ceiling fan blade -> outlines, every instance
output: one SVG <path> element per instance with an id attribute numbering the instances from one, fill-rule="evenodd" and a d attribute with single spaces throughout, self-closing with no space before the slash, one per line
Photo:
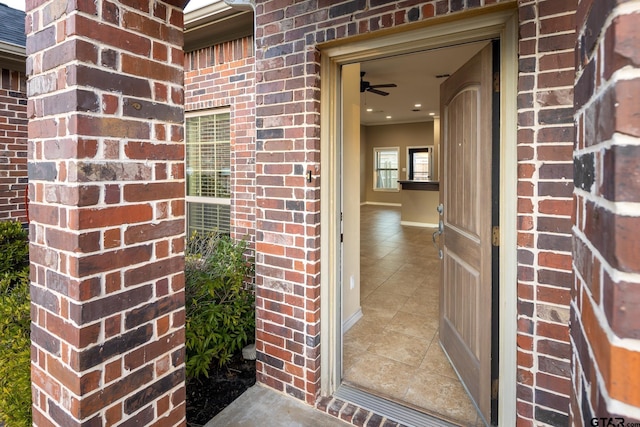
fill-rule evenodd
<path id="1" fill-rule="evenodd" d="M 372 88 L 373 87 L 369 87 L 367 90 L 367 91 L 380 95 L 384 96 L 388 96 L 390 94 L 387 92 L 382 91 Z"/>
<path id="2" fill-rule="evenodd" d="M 392 83 L 388 84 L 384 84 L 370 85 L 371 88 L 386 88 L 397 87 L 397 85 Z"/>

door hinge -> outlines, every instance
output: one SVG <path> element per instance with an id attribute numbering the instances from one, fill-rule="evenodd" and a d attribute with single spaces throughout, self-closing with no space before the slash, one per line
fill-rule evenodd
<path id="1" fill-rule="evenodd" d="M 498 398 L 499 381 L 497 378 L 492 380 L 491 393 L 491 399 L 493 400 L 497 400 Z"/>
<path id="2" fill-rule="evenodd" d="M 493 226 L 492 229 L 492 245 L 495 246 L 499 246 L 500 244 L 500 230 L 499 226 Z"/>
<path id="3" fill-rule="evenodd" d="M 493 89 L 496 93 L 500 92 L 500 73 L 498 72 L 494 72 L 493 77 Z"/>
<path id="4" fill-rule="evenodd" d="M 343 238 L 344 236 L 342 232 L 340 235 L 340 243 L 343 243 Z"/>

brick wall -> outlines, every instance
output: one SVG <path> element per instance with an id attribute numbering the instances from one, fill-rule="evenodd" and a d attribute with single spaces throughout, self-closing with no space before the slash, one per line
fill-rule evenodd
<path id="1" fill-rule="evenodd" d="M 640 158 L 640 129 L 638 125 L 638 100 L 640 96 L 640 52 L 637 47 L 640 40 L 640 2 L 580 0 L 577 16 L 576 75 L 575 119 L 577 128 L 574 157 L 575 182 L 574 195 L 574 257 L 575 279 L 571 304 L 572 325 L 571 340 L 574 351 L 572 376 L 573 386 L 571 409 L 573 423 L 578 426 L 589 425 L 593 417 L 624 417 L 626 423 L 640 423 L 640 354 L 638 343 L 640 336 Z"/>
<path id="2" fill-rule="evenodd" d="M 476 7 L 486 6 L 496 1 L 328 1 L 318 0 L 316 9 L 293 1 L 272 0 L 256 2 L 256 107 L 257 121 L 256 164 L 256 207 L 258 376 L 261 382 L 313 404 L 319 392 L 320 272 L 319 120 L 320 104 L 319 78 L 320 56 L 315 44 L 402 25 Z M 549 424 L 562 425 L 568 422 L 570 382 L 569 307 L 572 278 L 571 261 L 573 94 L 575 23 L 574 19 L 575 1 L 521 0 L 519 4 L 520 30 L 519 126 L 518 305 L 518 409 L 519 425 Z M 315 174 L 312 183 L 306 183 L 303 175 L 309 169 Z"/>
<path id="3" fill-rule="evenodd" d="M 519 2 L 520 37 L 519 48 L 518 141 L 518 354 L 517 425 L 528 426 L 544 423 L 552 425 L 567 425 L 570 384 L 569 306 L 572 277 L 571 265 L 572 161 L 574 131 L 573 120 L 573 101 L 575 18 L 576 1 L 537 0 Z"/>
<path id="4" fill-rule="evenodd" d="M 26 79 L 23 72 L 0 68 L 0 220 L 15 220 L 23 222 L 27 221 L 26 205 L 27 169 L 27 152 Z"/>
<path id="5" fill-rule="evenodd" d="M 226 42 L 194 51 L 185 54 L 185 112 L 196 111 L 229 106 L 231 121 L 230 127 L 231 145 L 231 232 L 233 238 L 239 239 L 247 238 L 250 242 L 250 248 L 254 249 L 255 221 L 255 107 L 254 80 L 255 72 L 254 41 L 253 37 L 245 37 L 241 39 Z"/>
<path id="6" fill-rule="evenodd" d="M 27 51 L 29 139 L 30 239 L 32 326 L 32 374 L 34 426 L 123 425 L 183 426 L 185 414 L 184 359 L 184 236 L 183 55 L 183 12 L 178 2 L 111 1 L 107 0 L 69 2 L 53 0 L 27 2 Z"/>

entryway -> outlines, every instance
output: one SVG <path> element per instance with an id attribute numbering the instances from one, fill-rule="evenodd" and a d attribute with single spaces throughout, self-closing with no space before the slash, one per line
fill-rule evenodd
<path id="1" fill-rule="evenodd" d="M 343 340 L 342 377 L 344 383 L 465 426 L 481 425 L 491 420 L 491 366 L 497 355 L 492 355 L 492 298 L 491 252 L 492 170 L 499 171 L 492 164 L 492 93 L 499 93 L 498 87 L 494 86 L 492 52 L 496 52 L 496 74 L 499 48 L 497 42 L 482 41 L 462 45 L 361 63 L 360 76 L 365 68 L 372 78 L 395 83 L 374 86 L 372 104 L 390 121 L 415 104 L 413 123 L 397 122 L 363 126 L 370 116 L 366 99 L 371 85 L 361 83 L 358 94 L 353 92 L 353 65 L 343 66 L 343 160 L 342 173 L 343 211 L 342 279 L 343 287 Z M 425 155 L 420 166 L 431 181 L 411 180 L 409 170 L 413 169 L 412 149 L 422 144 Z M 400 213 L 375 211 L 371 218 L 361 215 L 367 207 L 385 205 L 384 200 L 400 202 Z M 348 123 L 357 117 L 353 103 L 356 97 L 360 98 L 360 133 Z M 429 222 L 440 222 L 443 243 L 434 249 L 436 233 Z M 361 190 L 363 180 L 366 191 L 360 191 L 360 201 L 366 204 L 364 208 L 354 207 L 354 190 Z M 359 268 L 354 268 L 354 251 L 360 253 Z M 432 129 L 439 123 L 442 116 L 442 135 Z M 349 227 L 360 223 L 360 242 L 356 231 Z M 368 161 L 362 162 L 352 154 L 356 151 Z M 360 164 L 360 174 L 357 178 L 353 172 Z M 357 302 L 362 309 L 353 312 Z"/>
<path id="2" fill-rule="evenodd" d="M 449 23 L 421 28 L 402 34 L 396 34 L 323 50 L 322 95 L 322 148 L 323 180 L 321 213 L 322 217 L 322 298 L 329 304 L 322 304 L 322 394 L 334 394 L 351 382 L 374 397 L 387 397 L 389 401 L 435 414 L 446 419 L 455 418 L 427 407 L 425 397 L 412 399 L 419 394 L 417 385 L 408 384 L 401 396 L 393 396 L 393 386 L 384 380 L 369 380 L 355 372 L 367 370 L 394 371 L 389 367 L 375 368 L 374 359 L 385 351 L 389 355 L 398 348 L 399 334 L 394 334 L 394 328 L 401 328 L 408 337 L 406 326 L 400 326 L 400 318 L 415 316 L 408 307 L 420 299 L 423 315 L 439 296 L 397 285 L 396 296 L 371 300 L 370 312 L 375 315 L 377 304 L 394 305 L 396 311 L 388 322 L 376 321 L 369 324 L 377 341 L 373 347 L 371 339 L 367 348 L 349 344 L 348 339 L 358 343 L 358 335 L 365 336 L 366 322 L 367 301 L 362 299 L 363 318 L 352 322 L 354 329 L 343 336 L 342 331 L 346 319 L 342 316 L 344 289 L 354 288 L 353 274 L 344 274 L 344 267 L 354 264 L 343 259 L 344 226 L 343 215 L 354 209 L 344 209 L 350 199 L 342 190 L 343 173 L 353 168 L 345 168 L 342 136 L 345 124 L 343 113 L 353 107 L 341 102 L 340 82 L 342 65 L 395 55 L 483 40 L 500 39 L 502 45 L 500 86 L 504 92 L 514 94 L 517 71 L 516 48 L 516 26 L 513 11 L 502 11 L 498 13 L 472 17 L 453 26 Z M 502 226 L 499 249 L 501 262 L 497 279 L 501 321 L 495 326 L 496 350 L 500 355 L 500 365 L 495 368 L 500 379 L 493 385 L 499 385 L 497 413 L 500 424 L 514 423 L 515 391 L 515 334 L 516 326 L 515 281 L 516 262 L 515 251 L 516 149 L 509 141 L 515 141 L 515 96 L 503 96 L 500 100 L 500 147 L 497 161 L 501 167 L 499 221 Z M 393 355 L 415 363 L 420 359 L 415 376 L 425 375 L 429 350 L 437 357 L 438 338 L 433 334 L 422 355 L 414 354 L 411 347 Z M 368 265 L 362 263 L 358 283 L 363 293 L 367 292 L 363 279 L 367 273 Z M 467 425 L 476 425 L 480 418 L 471 416 L 464 421 L 458 418 L 457 422 Z M 431 249 L 424 243 L 431 239 L 425 235 L 417 251 Z M 401 275 L 394 279 L 392 274 L 385 279 L 403 283 Z M 440 393 L 445 400 L 454 400 L 450 393 Z M 426 329 L 410 331 L 415 334 L 429 334 Z M 406 266 L 403 274 L 419 273 Z M 410 379 L 405 373 L 394 376 Z M 430 262 L 426 257 L 421 260 L 428 266 Z M 369 361 L 360 363 L 363 357 L 369 357 Z M 356 384 L 356 377 L 366 384 Z M 374 387 L 388 387 L 382 392 Z M 402 421 L 402 413 L 394 419 Z M 483 382 L 488 389 L 492 384 Z M 424 280 L 426 286 L 434 286 Z"/>

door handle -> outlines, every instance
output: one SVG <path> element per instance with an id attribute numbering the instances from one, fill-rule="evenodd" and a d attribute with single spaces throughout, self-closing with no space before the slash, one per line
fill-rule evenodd
<path id="1" fill-rule="evenodd" d="M 439 259 L 443 259 L 443 252 L 441 248 L 439 246 L 437 241 L 436 240 L 439 236 L 443 234 L 444 230 L 444 226 L 443 221 L 444 220 L 440 219 L 438 225 L 438 229 L 432 233 L 432 241 L 434 246 L 438 251 L 438 255 Z"/>

